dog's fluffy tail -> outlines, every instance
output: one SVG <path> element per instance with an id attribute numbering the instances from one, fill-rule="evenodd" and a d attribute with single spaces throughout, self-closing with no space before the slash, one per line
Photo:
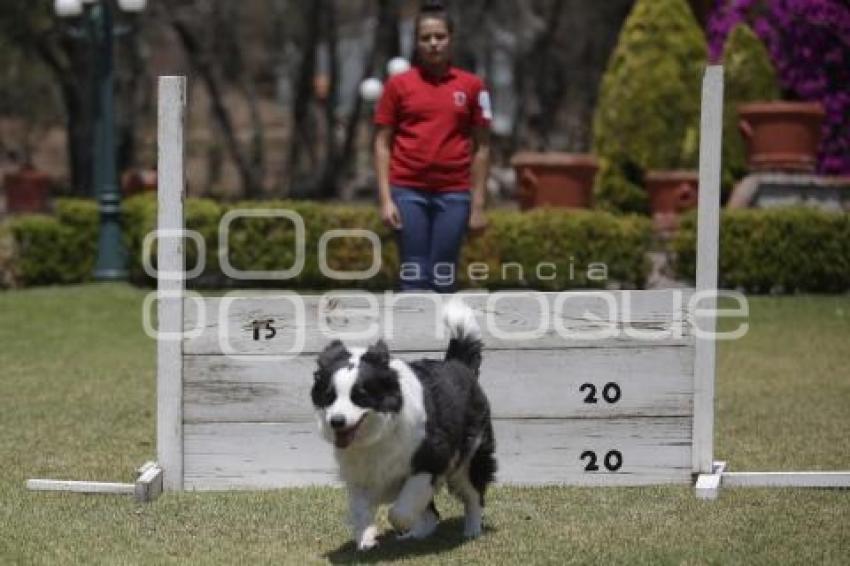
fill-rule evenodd
<path id="1" fill-rule="evenodd" d="M 459 299 L 452 299 L 445 307 L 443 313 L 443 320 L 450 333 L 450 341 L 445 355 L 446 360 L 457 360 L 471 368 L 477 377 L 480 368 L 482 356 L 482 348 L 481 331 L 475 319 L 473 311 Z"/>

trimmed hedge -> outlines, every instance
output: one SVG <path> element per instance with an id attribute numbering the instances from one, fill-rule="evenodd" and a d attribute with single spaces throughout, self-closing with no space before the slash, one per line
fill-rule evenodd
<path id="1" fill-rule="evenodd" d="M 489 213 L 490 226 L 484 234 L 466 245 L 459 268 L 460 282 L 466 287 L 507 288 L 526 288 L 550 291 L 577 288 L 602 288 L 610 286 L 644 287 L 649 271 L 646 257 L 652 238 L 650 222 L 644 217 L 636 215 L 617 215 L 596 211 L 565 211 L 545 208 L 523 213 L 496 211 Z M 482 281 L 475 280 L 484 272 L 485 263 L 490 277 Z"/>
<path id="2" fill-rule="evenodd" d="M 188 282 L 192 287 L 268 286 L 314 290 L 344 286 L 376 290 L 392 289 L 399 263 L 392 233 L 382 226 L 374 207 L 284 201 L 222 205 L 207 199 L 186 200 L 187 227 L 203 234 L 207 246 L 206 269 L 202 278 Z M 490 226 L 484 234 L 471 239 L 464 248 L 457 274 L 461 288 L 556 290 L 615 286 L 644 287 L 648 271 L 645 257 L 652 238 L 648 219 L 638 216 L 617 216 L 601 212 L 540 209 L 525 213 L 489 211 Z M 721 217 L 720 286 L 754 292 L 843 292 L 850 289 L 850 215 L 804 208 L 724 211 Z M 15 218 L 0 226 L 1 264 L 3 284 L 32 285 L 77 283 L 90 280 L 96 254 L 98 212 L 95 201 L 65 199 L 57 202 L 55 216 L 34 215 Z M 235 281 L 223 278 L 218 263 L 218 224 L 224 213 L 237 208 L 292 209 L 303 217 L 306 226 L 305 267 L 299 277 L 285 281 Z M 362 228 L 376 232 L 383 246 L 380 272 L 369 280 L 340 282 L 323 277 L 319 269 L 317 255 L 320 236 L 329 229 Z M 286 269 L 294 263 L 294 234 L 289 221 L 282 219 L 243 219 L 232 222 L 229 260 L 236 269 Z M 131 279 L 138 284 L 153 285 L 141 268 L 142 241 L 156 225 L 156 200 L 143 195 L 124 201 L 125 240 L 131 259 Z M 343 271 L 368 269 L 372 261 L 372 246 L 365 238 L 338 238 L 328 243 L 328 267 Z M 673 268 L 677 278 L 693 280 L 695 270 L 696 214 L 685 216 L 680 231 L 671 243 L 674 259 Z M 190 243 L 187 247 L 187 267 L 195 266 L 197 251 Z"/>
<path id="3" fill-rule="evenodd" d="M 821 211 L 809 208 L 783 208 L 781 209 L 724 211 L 721 216 L 720 237 L 719 283 L 722 288 L 740 289 L 750 293 L 844 292 L 850 289 L 850 214 Z M 681 228 L 672 244 L 675 256 L 674 269 L 678 278 L 694 280 L 696 257 L 696 214 L 691 214 L 684 219 Z"/>
<path id="4" fill-rule="evenodd" d="M 373 206 L 333 205 L 295 201 L 242 202 L 227 207 L 210 200 L 189 198 L 185 204 L 187 228 L 201 233 L 206 243 L 206 264 L 202 277 L 188 282 L 192 287 L 246 287 L 269 286 L 302 289 L 353 287 L 376 290 L 394 289 L 399 264 L 394 234 L 383 226 Z M 527 213 L 490 211 L 490 228 L 482 235 L 474 238 L 465 246 L 457 274 L 461 288 L 520 288 L 550 290 L 614 286 L 643 287 L 649 272 L 644 255 L 652 240 L 649 220 L 636 216 L 616 216 L 602 212 L 543 209 Z M 231 209 L 290 209 L 302 216 L 306 228 L 305 265 L 298 278 L 282 281 L 236 281 L 223 277 L 218 258 L 218 226 L 223 215 Z M 98 207 L 94 201 L 65 200 L 58 204 L 56 217 L 32 216 L 15 219 L 10 224 L 17 246 L 18 279 L 22 285 L 81 282 L 89 279 L 96 253 Z M 242 270 L 283 270 L 295 263 L 295 235 L 291 221 L 278 218 L 238 218 L 230 224 L 228 259 L 233 267 Z M 381 243 L 382 256 L 378 273 L 366 281 L 339 281 L 325 277 L 320 271 L 318 253 L 321 235 L 336 229 L 360 229 L 375 232 Z M 127 199 L 123 205 L 124 235 L 129 254 L 131 281 L 152 286 L 153 282 L 142 270 L 143 240 L 156 225 L 156 200 L 149 194 Z M 327 245 L 327 267 L 341 271 L 367 270 L 373 263 L 372 244 L 363 236 L 330 239 Z M 193 244 L 186 244 L 187 269 L 197 264 L 197 250 Z M 155 245 L 150 262 L 155 265 Z"/>

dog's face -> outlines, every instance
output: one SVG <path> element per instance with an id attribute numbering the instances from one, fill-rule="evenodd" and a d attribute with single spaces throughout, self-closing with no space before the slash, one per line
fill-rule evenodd
<path id="1" fill-rule="evenodd" d="M 340 449 L 371 444 L 379 440 L 393 419 L 400 411 L 403 403 L 398 374 L 390 366 L 390 356 L 386 345 L 382 340 L 364 351 L 360 349 L 348 350 L 340 341 L 335 340 L 318 356 L 318 368 L 314 374 L 315 379 L 311 394 L 322 434 L 325 439 Z"/>

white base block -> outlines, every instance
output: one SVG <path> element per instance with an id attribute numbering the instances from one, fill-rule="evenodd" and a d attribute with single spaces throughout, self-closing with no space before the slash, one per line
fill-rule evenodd
<path id="1" fill-rule="evenodd" d="M 719 490 L 721 483 L 721 478 L 726 466 L 726 462 L 714 462 L 712 468 L 713 474 L 699 474 L 695 487 L 697 498 L 705 500 L 713 500 L 717 498 L 719 494 Z"/>

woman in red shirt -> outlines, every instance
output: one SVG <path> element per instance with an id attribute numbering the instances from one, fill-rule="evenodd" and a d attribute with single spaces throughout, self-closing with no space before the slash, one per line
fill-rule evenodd
<path id="1" fill-rule="evenodd" d="M 439 292 L 452 292 L 455 287 L 455 272 L 461 244 L 467 230 L 479 231 L 487 227 L 484 212 L 485 188 L 489 165 L 489 125 L 491 118 L 489 95 L 479 77 L 451 65 L 453 23 L 441 3 L 429 2 L 420 10 L 414 25 L 416 43 L 413 65 L 409 71 L 392 76 L 387 82 L 376 110 L 375 162 L 382 220 L 397 231 L 401 257 L 400 290 L 433 290 Z"/>

